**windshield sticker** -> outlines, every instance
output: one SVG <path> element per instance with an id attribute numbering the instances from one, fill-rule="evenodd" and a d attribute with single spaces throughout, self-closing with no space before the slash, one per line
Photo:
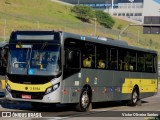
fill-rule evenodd
<path id="1" fill-rule="evenodd" d="M 81 40 L 85 40 L 85 36 L 81 36 Z"/>
<path id="2" fill-rule="evenodd" d="M 33 70 L 35 69 L 29 69 L 28 71 L 28 75 L 33 75 L 35 71 Z"/>

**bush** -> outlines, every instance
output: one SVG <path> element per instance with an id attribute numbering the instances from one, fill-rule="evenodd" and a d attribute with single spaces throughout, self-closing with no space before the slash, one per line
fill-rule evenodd
<path id="1" fill-rule="evenodd" d="M 81 20 L 85 22 L 89 22 L 93 15 L 92 8 L 87 6 L 77 5 L 78 6 L 74 6 L 71 10 L 72 12 L 76 13 L 77 17 L 81 19 Z"/>
<path id="2" fill-rule="evenodd" d="M 115 22 L 111 16 L 109 14 L 99 10 L 93 11 L 91 7 L 79 5 L 75 6 L 70 10 L 75 13 L 76 13 L 77 17 L 83 21 L 86 22 L 90 22 L 91 18 L 92 19 L 94 18 L 92 17 L 97 18 L 97 22 L 98 22 L 102 25 L 108 28 L 112 28 L 114 26 Z"/>
<path id="3" fill-rule="evenodd" d="M 97 17 L 97 21 L 104 26 L 108 28 L 112 28 L 114 26 L 115 22 L 111 16 L 109 14 L 99 10 L 97 10 L 96 12 L 95 10 L 95 14 L 94 12 L 96 19 Z"/>

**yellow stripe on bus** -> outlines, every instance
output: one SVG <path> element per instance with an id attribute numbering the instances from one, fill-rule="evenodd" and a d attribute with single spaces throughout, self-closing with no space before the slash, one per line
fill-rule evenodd
<path id="1" fill-rule="evenodd" d="M 158 88 L 158 80 L 156 79 L 140 79 L 130 78 L 126 78 L 122 86 L 122 93 L 132 93 L 132 91 L 135 85 L 137 85 L 139 87 L 139 91 L 140 93 L 147 92 L 157 92 Z"/>
<path id="2" fill-rule="evenodd" d="M 32 84 L 33 85 L 27 84 L 22 84 L 14 83 L 8 80 L 7 82 L 8 84 L 11 88 L 11 90 L 21 91 L 28 92 L 44 92 L 47 90 L 45 89 L 49 87 L 53 85 L 49 82 L 50 83 L 36 85 Z"/>
<path id="3" fill-rule="evenodd" d="M 1 86 L 2 84 L 1 88 L 4 89 L 5 89 L 5 80 L 1 80 Z"/>

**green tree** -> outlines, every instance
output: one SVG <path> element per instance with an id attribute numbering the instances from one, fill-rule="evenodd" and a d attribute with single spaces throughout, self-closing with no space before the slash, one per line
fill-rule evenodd
<path id="1" fill-rule="evenodd" d="M 97 10 L 94 12 L 96 19 L 97 17 L 97 21 L 104 26 L 108 28 L 112 28 L 114 26 L 115 22 L 111 16 L 109 14 L 99 10 Z"/>
<path id="2" fill-rule="evenodd" d="M 72 12 L 76 13 L 77 17 L 83 21 L 85 22 L 89 22 L 93 15 L 92 8 L 87 6 L 77 5 L 78 6 L 74 6 L 71 10 Z"/>

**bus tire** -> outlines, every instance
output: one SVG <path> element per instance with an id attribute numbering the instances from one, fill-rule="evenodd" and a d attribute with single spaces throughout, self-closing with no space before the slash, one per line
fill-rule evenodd
<path id="1" fill-rule="evenodd" d="M 75 107 L 77 111 L 84 112 L 86 112 L 90 110 L 91 108 L 91 96 L 89 90 L 86 88 L 84 88 L 81 93 L 79 103 L 75 106 L 77 107 Z"/>
<path id="2" fill-rule="evenodd" d="M 139 94 L 137 89 L 135 87 L 132 92 L 131 99 L 129 103 L 130 106 L 136 106 L 139 100 Z"/>

